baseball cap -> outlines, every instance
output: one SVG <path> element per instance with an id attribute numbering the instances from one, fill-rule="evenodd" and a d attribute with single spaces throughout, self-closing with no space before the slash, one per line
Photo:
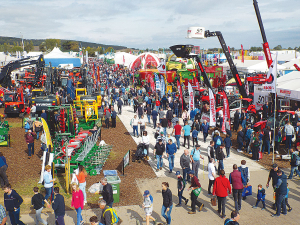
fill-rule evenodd
<path id="1" fill-rule="evenodd" d="M 146 196 L 150 194 L 149 190 L 145 190 L 144 193 L 143 197 L 144 196 Z"/>
<path id="2" fill-rule="evenodd" d="M 196 148 L 201 146 L 198 144 L 195 145 Z"/>
<path id="3" fill-rule="evenodd" d="M 157 140 L 160 142 L 162 142 L 162 139 Z"/>
<path id="4" fill-rule="evenodd" d="M 176 171 L 176 176 L 179 175 L 180 175 L 180 171 Z"/>
<path id="5" fill-rule="evenodd" d="M 195 171 L 191 170 L 187 173 L 189 174 L 193 174 L 194 176 L 194 172 Z"/>
<path id="6" fill-rule="evenodd" d="M 278 167 L 278 166 L 275 162 L 272 166 L 272 168 L 274 168 Z"/>

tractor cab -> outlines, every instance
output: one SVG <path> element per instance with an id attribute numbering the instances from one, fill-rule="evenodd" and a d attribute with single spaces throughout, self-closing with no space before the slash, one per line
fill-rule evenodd
<path id="1" fill-rule="evenodd" d="M 4 113 L 7 114 L 17 114 L 25 112 L 25 108 L 23 100 L 23 94 L 18 92 L 13 92 L 11 93 L 5 93 L 4 98 L 5 104 L 5 108 Z"/>
<path id="2" fill-rule="evenodd" d="M 233 122 L 234 115 L 237 110 L 241 113 L 243 109 L 244 110 L 249 114 L 249 121 L 247 121 L 253 125 L 256 120 L 256 112 L 255 105 L 252 104 L 252 99 L 250 98 L 241 98 L 243 99 L 239 99 L 232 102 L 229 106 L 230 113 L 230 117 L 232 120 Z"/>

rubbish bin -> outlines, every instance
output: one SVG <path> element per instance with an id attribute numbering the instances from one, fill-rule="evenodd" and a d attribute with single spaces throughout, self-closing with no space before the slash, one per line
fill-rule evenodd
<path id="1" fill-rule="evenodd" d="M 113 193 L 113 195 L 114 203 L 118 203 L 120 200 L 120 189 L 119 184 L 121 183 L 121 179 L 120 178 L 117 174 L 117 171 L 115 170 L 104 170 L 103 172 L 105 177 L 107 178 L 107 182 L 112 185 Z"/>

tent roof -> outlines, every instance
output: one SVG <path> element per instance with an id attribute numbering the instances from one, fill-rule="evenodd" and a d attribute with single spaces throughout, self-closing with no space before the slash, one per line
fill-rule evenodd
<path id="1" fill-rule="evenodd" d="M 300 85 L 299 87 L 300 79 L 300 71 L 292 71 L 294 72 L 288 73 L 288 74 L 278 78 L 277 81 L 277 94 L 282 97 L 285 97 L 299 100 L 300 98 Z"/>
<path id="2" fill-rule="evenodd" d="M 297 64 L 299 67 L 300 63 L 300 57 L 299 59 L 295 59 L 283 64 L 280 65 L 283 66 L 287 69 L 297 70 L 296 69 L 296 67 L 295 69 L 294 64 Z"/>
<path id="3" fill-rule="evenodd" d="M 129 67 L 129 66 L 137 57 L 137 56 L 124 52 L 119 52 L 115 53 L 115 59 L 114 57 L 115 63 L 116 64 L 118 64 L 123 65 L 127 67 Z"/>
<path id="4" fill-rule="evenodd" d="M 49 53 L 44 56 L 45 60 L 47 58 L 74 58 L 73 56 L 68 53 L 63 53 L 59 48 L 55 47 L 54 48 L 50 53 Z"/>
<path id="5" fill-rule="evenodd" d="M 7 64 L 11 61 L 13 61 L 17 60 L 17 58 L 6 55 L 2 52 L 0 52 L 0 66 L 3 66 Z"/>

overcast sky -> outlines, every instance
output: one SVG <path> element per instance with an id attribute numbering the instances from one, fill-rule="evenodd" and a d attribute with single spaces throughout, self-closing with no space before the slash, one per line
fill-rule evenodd
<path id="1" fill-rule="evenodd" d="M 202 40 L 185 39 L 188 26 L 201 26 L 210 31 L 221 31 L 228 46 L 238 48 L 243 44 L 246 49 L 252 46 L 261 46 L 262 40 L 254 9 L 252 0 L 132 0 L 43 0 L 0 0 L 0 36 L 20 37 L 20 31 L 25 39 L 40 39 L 51 38 L 68 39 L 106 44 L 111 44 L 137 48 L 149 48 L 168 47 L 175 44 L 193 44 L 203 48 L 220 47 L 218 39 L 214 37 Z M 260 10 L 269 44 L 274 47 L 280 44 L 284 47 L 291 47 L 300 46 L 300 0 L 258 0 Z"/>

